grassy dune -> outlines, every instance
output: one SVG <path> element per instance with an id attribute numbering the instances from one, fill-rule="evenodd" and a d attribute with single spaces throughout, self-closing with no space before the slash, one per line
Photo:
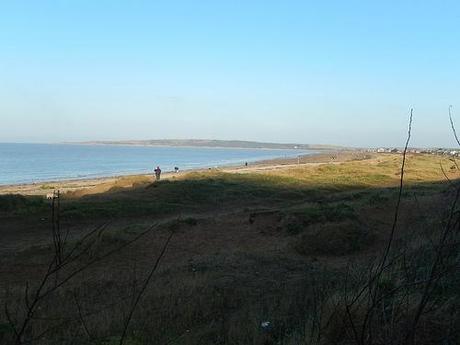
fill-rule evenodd
<path id="1" fill-rule="evenodd" d="M 62 251 L 72 259 L 47 280 L 42 291 L 49 291 L 30 309 L 53 254 L 53 246 L 50 242 L 51 215 L 49 202 L 42 198 L 13 195 L 0 196 L 0 261 L 0 298 L 6 312 L 0 312 L 0 343 L 14 343 L 16 338 L 38 344 L 185 344 L 456 344 L 459 335 L 458 254 L 458 216 L 456 205 L 451 209 L 460 174 L 454 162 L 444 157 L 424 155 L 408 155 L 404 191 L 394 239 L 383 270 L 378 269 L 392 228 L 400 178 L 401 156 L 385 154 L 346 162 L 339 161 L 227 172 L 216 170 L 189 173 L 155 184 L 145 177 L 122 178 L 111 184 L 63 194 L 60 205 L 60 225 L 65 242 Z M 170 235 L 172 239 L 144 291 L 144 283 Z M 134 310 L 124 338 L 123 330 L 131 310 Z M 137 295 L 140 303 L 133 308 Z"/>

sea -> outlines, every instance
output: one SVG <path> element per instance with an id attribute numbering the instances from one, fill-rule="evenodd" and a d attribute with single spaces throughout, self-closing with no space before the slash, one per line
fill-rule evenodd
<path id="1" fill-rule="evenodd" d="M 58 144 L 0 143 L 0 185 L 22 184 L 75 179 L 82 179 L 137 174 L 152 173 L 154 168 L 158 165 L 164 172 L 173 171 L 175 166 L 181 170 L 236 165 L 277 158 L 290 158 L 315 153 L 311 151 L 294 149 L 262 149 L 228 148 L 176 147 L 114 145 Z"/>

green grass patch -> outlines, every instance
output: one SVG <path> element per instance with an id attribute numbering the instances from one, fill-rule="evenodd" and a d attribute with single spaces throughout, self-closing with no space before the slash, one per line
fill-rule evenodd
<path id="1" fill-rule="evenodd" d="M 31 214 L 47 210 L 47 205 L 43 197 L 39 197 L 25 196 L 13 194 L 9 194 L 5 195 L 0 195 L 0 214 L 7 215 L 18 215 Z"/>

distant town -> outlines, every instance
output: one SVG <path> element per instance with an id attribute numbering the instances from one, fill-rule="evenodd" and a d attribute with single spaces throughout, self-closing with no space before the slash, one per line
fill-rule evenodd
<path id="1" fill-rule="evenodd" d="M 460 157 L 460 150 L 451 149 L 445 148 L 426 148 L 422 149 L 414 148 L 409 148 L 407 152 L 412 153 L 439 155 L 456 157 Z M 381 153 L 403 153 L 403 148 L 396 148 L 380 147 L 365 150 L 368 152 Z"/>

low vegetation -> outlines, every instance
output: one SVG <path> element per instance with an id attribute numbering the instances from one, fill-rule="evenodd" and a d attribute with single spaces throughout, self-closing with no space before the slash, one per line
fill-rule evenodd
<path id="1" fill-rule="evenodd" d="M 27 197 L 20 195 L 9 194 L 5 195 L 0 195 L 0 215 L 27 215 L 46 211 L 47 209 L 46 204 L 42 197 Z"/>
<path id="2" fill-rule="evenodd" d="M 458 169 L 450 159 L 428 155 L 408 155 L 404 190 L 395 223 L 395 211 L 399 191 L 401 155 L 385 154 L 354 161 L 316 164 L 240 173 L 226 173 L 214 170 L 186 174 L 175 179 L 152 183 L 147 178 L 125 181 L 98 194 L 76 192 L 65 194 L 57 203 L 43 198 L 14 195 L 0 196 L 0 229 L 3 240 L 0 246 L 0 280 L 2 311 L 0 315 L 0 344 L 123 344 L 127 345 L 158 344 L 359 344 L 457 344 L 460 338 L 459 253 L 458 235 L 460 224 Z"/>

